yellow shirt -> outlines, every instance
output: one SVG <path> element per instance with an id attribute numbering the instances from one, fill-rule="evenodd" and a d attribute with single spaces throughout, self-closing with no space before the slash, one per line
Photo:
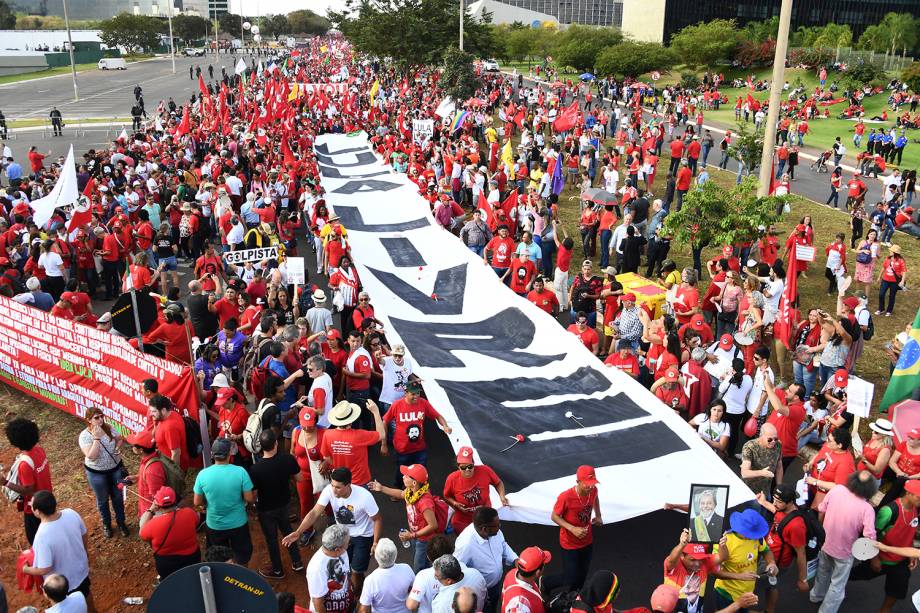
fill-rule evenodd
<path id="1" fill-rule="evenodd" d="M 327 223 L 320 229 L 320 237 L 324 246 L 328 243 L 329 239 L 332 234 L 333 223 Z M 347 229 L 342 225 L 342 237 L 347 239 Z"/>
<path id="2" fill-rule="evenodd" d="M 497 132 L 494 127 L 490 126 L 484 132 L 487 142 L 491 144 L 497 142 Z"/>
<path id="3" fill-rule="evenodd" d="M 764 539 L 752 540 L 741 537 L 735 533 L 731 532 L 727 536 L 726 546 L 729 552 L 728 558 L 721 565 L 721 570 L 730 573 L 757 573 L 759 556 L 766 553 L 769 549 Z M 736 601 L 741 594 L 754 591 L 755 581 L 717 579 L 714 585 L 715 589 L 730 597 L 732 601 Z"/>
<path id="4" fill-rule="evenodd" d="M 530 173 L 530 182 L 529 187 L 535 189 L 539 187 L 543 174 L 544 174 L 541 168 L 537 167 Z"/>
<path id="5" fill-rule="evenodd" d="M 679 285 L 682 280 L 681 272 L 678 270 L 674 270 L 667 275 L 664 280 L 664 284 L 667 288 L 668 283 L 675 285 Z"/>

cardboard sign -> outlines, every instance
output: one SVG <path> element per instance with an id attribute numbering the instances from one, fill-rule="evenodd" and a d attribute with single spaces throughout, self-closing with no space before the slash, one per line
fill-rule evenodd
<path id="1" fill-rule="evenodd" d="M 815 257 L 816 251 L 813 246 L 801 245 L 796 245 L 795 256 L 798 261 L 811 262 L 815 261 Z"/>
<path id="2" fill-rule="evenodd" d="M 287 280 L 289 284 L 298 285 L 303 285 L 306 283 L 305 262 L 303 257 L 289 257 L 286 261 Z"/>
<path id="3" fill-rule="evenodd" d="M 847 412 L 862 418 L 868 418 L 874 394 L 874 384 L 852 375 L 849 377 L 846 391 L 847 395 Z"/>
<path id="4" fill-rule="evenodd" d="M 277 259 L 279 251 L 277 244 L 267 247 L 256 248 L 225 252 L 223 255 L 224 260 L 230 264 L 242 264 L 248 262 L 256 262 L 264 260 Z"/>
<path id="5" fill-rule="evenodd" d="M 417 119 L 413 119 L 413 141 L 418 144 L 423 144 L 432 139 L 434 132 L 434 121 L 431 119 L 425 119 L 421 120 Z"/>

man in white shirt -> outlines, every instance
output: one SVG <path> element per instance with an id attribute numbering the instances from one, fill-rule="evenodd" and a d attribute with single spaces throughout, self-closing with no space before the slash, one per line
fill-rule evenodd
<path id="1" fill-rule="evenodd" d="M 322 548 L 314 554 L 307 565 L 306 574 L 308 588 L 311 599 L 310 610 L 314 613 L 319 613 L 345 611 L 351 608 L 352 594 L 347 550 L 349 543 L 349 531 L 345 526 L 334 524 L 325 529 L 322 538 Z"/>
<path id="2" fill-rule="evenodd" d="M 308 395 L 310 405 L 318 414 L 317 425 L 322 428 L 329 428 L 329 413 L 332 407 L 334 398 L 332 377 L 325 371 L 326 363 L 325 359 L 321 354 L 310 357 L 307 362 L 307 373 L 312 382 Z"/>
<path id="3" fill-rule="evenodd" d="M 616 193 L 619 179 L 619 174 L 611 161 L 604 170 L 603 175 L 605 190 L 611 193 Z"/>
<path id="4" fill-rule="evenodd" d="M 81 592 L 77 591 L 68 594 L 69 586 L 67 579 L 63 575 L 57 574 L 51 574 L 46 577 L 42 588 L 46 597 L 54 604 L 45 610 L 46 613 L 87 613 L 87 605 L 85 597 Z"/>
<path id="5" fill-rule="evenodd" d="M 483 611 L 487 592 L 485 580 L 479 571 L 470 567 L 462 568 L 458 560 L 452 554 L 445 554 L 433 561 L 434 576 L 441 585 L 439 590 L 432 603 L 432 613 L 453 613 L 454 594 L 461 588 L 469 586 L 476 594 L 476 601 L 475 612 Z"/>
<path id="6" fill-rule="evenodd" d="M 387 538 L 381 538 L 376 547 L 374 555 L 379 567 L 365 579 L 359 602 L 358 613 L 404 613 L 406 609 L 405 601 L 415 579 L 415 575 L 411 567 L 404 563 L 396 564 L 397 550 L 396 546 L 392 540 Z"/>
<path id="7" fill-rule="evenodd" d="M 429 567 L 417 573 L 408 597 L 405 603 L 407 609 L 414 613 L 432 613 L 432 602 L 440 590 L 441 584 L 435 577 L 433 568 Z M 439 534 L 434 536 L 429 540 L 426 555 L 430 562 L 446 554 L 453 553 L 453 544 L 446 536 Z"/>
<path id="8" fill-rule="evenodd" d="M 501 599 L 502 580 L 504 575 L 504 568 L 514 566 L 518 556 L 507 543 L 500 528 L 500 522 L 497 511 L 490 507 L 478 507 L 473 514 L 473 523 L 466 527 L 456 539 L 454 555 L 459 561 L 481 573 L 487 585 L 487 597 L 483 608 L 488 611 L 494 610 L 495 606 Z"/>
<path id="9" fill-rule="evenodd" d="M 747 410 L 751 415 L 759 417 L 764 416 L 770 404 L 766 402 L 767 398 L 764 383 L 765 378 L 769 378 L 770 382 L 775 382 L 774 374 L 771 367 L 764 369 L 760 366 L 764 361 L 769 362 L 770 352 L 768 348 L 762 346 L 756 350 L 753 357 L 753 361 L 755 368 L 755 373 L 753 377 L 753 386 L 748 397 Z"/>

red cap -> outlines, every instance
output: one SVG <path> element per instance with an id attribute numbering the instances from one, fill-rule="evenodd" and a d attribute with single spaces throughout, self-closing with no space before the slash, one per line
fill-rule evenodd
<path id="1" fill-rule="evenodd" d="M 588 465 L 582 465 L 577 470 L 576 477 L 577 481 L 585 483 L 587 485 L 595 485 L 600 482 L 597 480 L 594 468 Z"/>
<path id="2" fill-rule="evenodd" d="M 906 481 L 904 488 L 909 493 L 920 496 L 920 481 L 912 479 Z"/>
<path id="3" fill-rule="evenodd" d="M 332 231 L 336 234 L 342 234 L 343 230 L 342 226 L 339 224 L 334 224 L 332 228 Z"/>
<path id="4" fill-rule="evenodd" d="M 675 382 L 679 379 L 679 374 L 677 369 L 672 367 L 667 370 L 665 374 L 665 380 L 669 382 Z"/>
<path id="5" fill-rule="evenodd" d="M 682 552 L 694 559 L 705 559 L 709 554 L 707 546 L 701 543 L 689 543 L 683 548 Z"/>
<path id="6" fill-rule="evenodd" d="M 459 449 L 456 458 L 457 464 L 473 464 L 474 460 L 473 449 L 468 446 L 464 446 Z"/>
<path id="7" fill-rule="evenodd" d="M 154 497 L 154 501 L 158 507 L 171 506 L 176 503 L 176 494 L 173 488 L 167 486 L 163 486 L 159 488 Z"/>
<path id="8" fill-rule="evenodd" d="M 236 392 L 233 388 L 229 387 L 218 388 L 217 397 L 215 402 L 215 406 L 223 406 L 229 400 L 235 397 Z"/>
<path id="9" fill-rule="evenodd" d="M 799 232 L 803 232 L 807 231 L 807 228 L 805 224 L 798 224 L 796 227 L 796 231 Z"/>
<path id="10" fill-rule="evenodd" d="M 842 368 L 837 370 L 834 375 L 834 380 L 835 386 L 841 388 L 846 386 L 848 382 L 848 371 Z"/>
<path id="11" fill-rule="evenodd" d="M 725 245 L 722 250 L 723 255 L 727 258 L 732 256 L 733 252 L 733 247 L 729 245 Z"/>
<path id="12" fill-rule="evenodd" d="M 427 469 L 422 464 L 414 464 L 407 466 L 400 466 L 400 470 L 401 474 L 409 477 L 420 483 L 427 483 L 429 478 Z"/>
<path id="13" fill-rule="evenodd" d="M 920 439 L 920 428 L 914 428 L 908 432 L 907 437 L 913 439 Z"/>
<path id="14" fill-rule="evenodd" d="M 700 315 L 696 315 L 691 321 L 691 328 L 701 329 L 705 327 L 706 325 L 704 318 Z"/>
<path id="15" fill-rule="evenodd" d="M 60 299 L 69 302 L 73 303 L 74 293 L 72 292 L 64 292 L 60 295 Z"/>
<path id="16" fill-rule="evenodd" d="M 723 334 L 720 338 L 719 343 L 720 347 L 726 349 L 730 348 L 733 344 L 733 338 L 731 334 Z"/>
<path id="17" fill-rule="evenodd" d="M 522 551 L 517 561 L 517 568 L 525 572 L 534 572 L 551 561 L 552 557 L 550 552 L 541 549 L 535 546 L 531 546 Z"/>
<path id="18" fill-rule="evenodd" d="M 846 306 L 851 309 L 855 309 L 859 304 L 859 299 L 854 296 L 851 296 L 843 299 L 842 303 Z"/>
<path id="19" fill-rule="evenodd" d="M 621 297 L 621 301 L 632 302 L 636 302 L 636 298 L 635 294 L 630 292 L 625 294 Z"/>
<path id="20" fill-rule="evenodd" d="M 154 436 L 152 430 L 146 429 L 131 435 L 126 439 L 129 445 L 135 445 L 146 448 L 152 448 L 156 447 Z"/>
<path id="21" fill-rule="evenodd" d="M 300 426 L 304 429 L 315 426 L 317 422 L 317 415 L 315 410 L 310 407 L 304 407 L 300 412 L 298 417 Z"/>
<path id="22" fill-rule="evenodd" d="M 677 605 L 679 595 L 677 588 L 672 585 L 663 584 L 658 586 L 652 594 L 650 604 L 652 609 L 657 612 L 664 613 L 672 613 Z"/>
<path id="23" fill-rule="evenodd" d="M 341 340 L 342 336 L 341 332 L 337 329 L 333 329 L 327 332 L 326 331 L 326 335 L 327 339 L 336 339 Z"/>

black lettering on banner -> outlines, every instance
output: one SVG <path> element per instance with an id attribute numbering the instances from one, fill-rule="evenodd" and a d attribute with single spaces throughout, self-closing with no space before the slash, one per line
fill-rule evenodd
<path id="1" fill-rule="evenodd" d="M 423 266 L 427 263 L 409 239 L 402 237 L 383 237 L 379 239 L 396 267 L 414 267 Z"/>
<path id="2" fill-rule="evenodd" d="M 564 358 L 566 354 L 560 354 L 547 356 L 515 351 L 512 349 L 524 349 L 532 343 L 535 332 L 535 325 L 525 314 L 515 307 L 510 307 L 482 321 L 457 323 L 418 322 L 389 317 L 390 321 L 407 347 L 412 347 L 412 356 L 422 367 L 455 368 L 464 366 L 463 362 L 450 352 L 456 350 L 466 350 L 488 356 L 523 367 L 541 367 Z"/>
<path id="3" fill-rule="evenodd" d="M 319 168 L 324 178 L 341 179 L 355 179 L 368 178 L 385 175 L 390 175 L 391 173 L 387 170 L 356 174 L 351 174 L 345 175 L 337 168 L 327 166 L 319 165 Z"/>
<path id="4" fill-rule="evenodd" d="M 546 440 L 526 440 L 504 453 L 499 453 L 512 442 L 511 437 L 517 434 L 528 436 L 546 432 L 577 431 L 581 428 L 564 416 L 570 410 L 588 427 L 642 417 L 649 415 L 624 394 L 600 399 L 588 399 L 543 406 L 507 407 L 503 402 L 528 398 L 539 392 L 542 396 L 581 393 L 579 374 L 584 368 L 570 376 L 552 379 L 534 378 L 504 379 L 478 382 L 436 381 L 445 391 L 473 446 L 478 452 L 483 462 L 497 469 L 509 491 L 519 491 L 538 481 L 550 480 L 573 475 L 581 464 L 590 463 L 596 467 L 632 464 L 687 450 L 687 444 L 663 422 L 657 421 L 594 435 L 558 437 Z M 601 378 L 610 383 L 602 374 L 595 373 Z"/>
<path id="5" fill-rule="evenodd" d="M 321 144 L 316 144 L 314 148 L 318 155 L 328 156 L 345 154 L 350 153 L 356 153 L 369 151 L 367 146 L 356 147 L 343 149 L 331 152 L 329 150 L 328 143 L 323 143 Z"/>
<path id="6" fill-rule="evenodd" d="M 368 266 L 368 270 L 384 284 L 388 290 L 394 293 L 405 302 L 423 313 L 427 315 L 457 315 L 462 314 L 467 276 L 467 263 L 446 269 L 438 270 L 433 289 L 433 296 L 425 294 L 409 284 L 399 276 L 389 272 L 378 270 Z"/>
<path id="7" fill-rule="evenodd" d="M 378 161 L 375 155 L 366 148 L 353 152 L 357 161 L 353 163 L 344 163 L 333 161 L 332 155 L 336 156 L 341 155 L 341 152 L 335 152 L 329 156 L 318 153 L 316 158 L 320 164 L 341 168 L 351 168 L 359 166 L 375 166 L 379 167 L 377 163 Z"/>
<path id="8" fill-rule="evenodd" d="M 385 192 L 402 186 L 398 183 L 376 180 L 351 180 L 339 187 L 330 191 L 333 193 L 350 195 L 357 193 L 369 193 L 377 191 L 381 191 Z"/>
<path id="9" fill-rule="evenodd" d="M 333 211 L 338 215 L 343 226 L 347 228 L 350 233 L 352 231 L 386 233 L 391 232 L 400 232 L 427 227 L 431 224 L 426 218 L 421 218 L 404 222 L 381 224 L 366 224 L 360 211 L 356 207 L 348 205 L 336 204 Z"/>

